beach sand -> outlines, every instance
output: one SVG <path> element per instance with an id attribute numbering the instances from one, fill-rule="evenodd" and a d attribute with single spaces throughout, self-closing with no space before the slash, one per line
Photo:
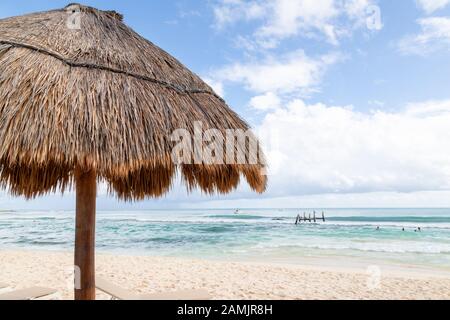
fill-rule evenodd
<path id="1" fill-rule="evenodd" d="M 449 273 L 405 270 L 380 267 L 381 277 L 378 285 L 376 272 L 368 274 L 365 268 L 349 268 L 345 266 L 333 267 L 329 262 L 323 266 L 313 265 L 280 265 L 257 262 L 230 262 L 138 256 L 124 256 L 108 254 L 97 254 L 96 274 L 136 293 L 153 293 L 186 289 L 206 289 L 214 299 L 363 299 L 450 299 L 450 277 Z M 73 299 L 71 275 L 73 256 L 71 252 L 0 251 L 0 282 L 9 284 L 12 288 L 21 288 L 33 286 L 43 286 L 58 289 L 62 299 Z M 97 299 L 110 299 L 107 295 L 97 292 Z"/>

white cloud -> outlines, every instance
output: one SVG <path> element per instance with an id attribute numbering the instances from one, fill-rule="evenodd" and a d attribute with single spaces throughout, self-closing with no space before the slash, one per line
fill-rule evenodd
<path id="1" fill-rule="evenodd" d="M 297 35 L 300 31 L 308 31 L 316 30 L 326 35 L 327 39 L 334 43 L 337 42 L 336 30 L 331 22 L 339 13 L 333 0 L 307 0 L 301 1 L 283 0 L 273 1 L 273 14 L 269 18 L 267 24 L 260 28 L 257 33 L 264 38 L 265 37 L 284 38 Z"/>
<path id="2" fill-rule="evenodd" d="M 222 97 L 226 94 L 225 93 L 224 87 L 222 82 L 206 77 L 207 78 L 203 78 L 203 79 L 218 95 Z"/>
<path id="3" fill-rule="evenodd" d="M 419 19 L 417 23 L 421 26 L 422 32 L 416 35 L 411 35 L 404 38 L 399 42 L 398 47 L 401 52 L 405 54 L 415 54 L 424 55 L 437 50 L 443 49 L 450 50 L 450 18 L 446 17 L 431 17 L 429 18 Z"/>
<path id="4" fill-rule="evenodd" d="M 250 106 L 255 109 L 262 111 L 275 110 L 281 107 L 281 100 L 277 95 L 272 92 L 269 92 L 263 95 L 253 97 L 250 102 Z"/>
<path id="5" fill-rule="evenodd" d="M 416 103 L 411 103 L 407 105 L 406 110 L 406 114 L 410 116 L 419 117 L 431 117 L 429 116 L 437 117 L 441 116 L 446 117 L 450 111 L 450 100 L 442 100 L 440 101 L 431 101 Z"/>
<path id="6" fill-rule="evenodd" d="M 314 37 L 320 35 L 333 44 L 338 44 L 339 38 L 349 35 L 354 29 L 362 27 L 370 14 L 367 10 L 374 5 L 375 0 L 256 0 L 252 1 L 230 0 L 222 0 L 214 7 L 214 12 L 217 26 L 221 28 L 239 21 L 258 21 L 260 25 L 256 29 L 252 37 L 258 45 L 264 48 L 272 48 L 277 46 L 278 42 L 286 38 L 297 36 Z M 377 25 L 381 29 L 381 22 Z"/>
<path id="7" fill-rule="evenodd" d="M 409 105 L 404 110 L 394 113 L 379 111 L 369 114 L 357 112 L 350 107 L 330 107 L 322 104 L 308 105 L 300 100 L 293 100 L 284 108 L 268 113 L 258 129 L 267 152 L 270 174 L 269 197 L 309 194 L 319 194 L 331 192 L 344 193 L 377 192 L 375 191 L 408 192 L 434 190 L 450 190 L 450 132 L 447 127 L 450 122 L 450 101 L 430 102 Z"/>
<path id="8" fill-rule="evenodd" d="M 436 11 L 445 7 L 449 4 L 450 4 L 450 0 L 417 0 L 418 5 L 428 14 L 430 14 Z"/>
<path id="9" fill-rule="evenodd" d="M 307 93 L 315 90 L 321 78 L 327 67 L 337 62 L 341 57 L 337 54 L 331 54 L 322 56 L 318 58 L 309 58 L 301 49 L 283 56 L 274 57 L 270 56 L 262 61 L 247 63 L 236 63 L 225 67 L 217 71 L 214 76 L 219 81 L 225 81 L 239 83 L 243 83 L 247 89 L 259 93 L 265 93 L 269 92 L 278 93 Z"/>
<path id="10" fill-rule="evenodd" d="M 263 17 L 266 13 L 266 8 L 263 2 L 256 1 L 234 0 L 222 0 L 218 5 L 214 7 L 214 13 L 216 26 L 220 29 L 228 25 L 240 20 L 250 20 L 257 19 Z"/>
<path id="11" fill-rule="evenodd" d="M 385 106 L 385 103 L 383 101 L 375 100 L 369 100 L 368 103 L 369 105 L 377 108 L 381 108 Z"/>

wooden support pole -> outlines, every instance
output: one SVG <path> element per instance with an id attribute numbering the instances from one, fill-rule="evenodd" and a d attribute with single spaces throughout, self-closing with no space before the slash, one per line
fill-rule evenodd
<path id="1" fill-rule="evenodd" d="M 76 192 L 76 225 L 75 248 L 75 270 L 76 284 L 80 285 L 75 287 L 75 300 L 95 300 L 96 295 L 95 280 L 95 249 L 96 195 L 96 175 L 94 171 L 87 172 L 77 169 L 75 174 Z"/>

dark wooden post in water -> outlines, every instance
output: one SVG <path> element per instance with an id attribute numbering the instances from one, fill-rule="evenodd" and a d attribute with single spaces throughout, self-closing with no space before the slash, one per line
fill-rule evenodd
<path id="1" fill-rule="evenodd" d="M 77 169 L 75 174 L 76 194 L 76 226 L 75 249 L 75 284 L 81 284 L 79 288 L 75 287 L 75 300 L 95 300 L 96 295 L 95 280 L 95 244 L 96 200 L 96 175 L 94 171 L 85 172 Z"/>
<path id="2" fill-rule="evenodd" d="M 317 223 L 318 220 L 323 220 L 324 223 L 325 221 L 325 215 L 323 211 L 322 212 L 322 218 L 321 218 L 317 216 L 315 211 L 313 211 L 313 217 L 310 212 L 307 219 L 307 217 L 305 211 L 303 214 L 303 219 L 299 213 L 297 216 L 295 224 L 297 224 L 296 225 L 300 223 L 305 222 L 305 223 L 309 221 L 309 223 L 313 223 L 311 222 Z"/>

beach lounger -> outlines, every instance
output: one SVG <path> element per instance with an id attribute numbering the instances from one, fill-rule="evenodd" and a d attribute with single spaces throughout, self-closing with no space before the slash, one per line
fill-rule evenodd
<path id="1" fill-rule="evenodd" d="M 47 288 L 38 287 L 34 287 L 32 288 L 22 289 L 0 294 L 0 300 L 34 300 L 46 297 L 48 297 L 57 293 L 57 290 L 55 290 Z"/>
<path id="2" fill-rule="evenodd" d="M 137 295 L 106 280 L 101 278 L 96 278 L 96 287 L 100 290 L 111 296 L 113 300 L 208 300 L 211 298 L 208 293 L 204 290 L 187 290 L 172 292 L 159 293 L 155 294 Z"/>

